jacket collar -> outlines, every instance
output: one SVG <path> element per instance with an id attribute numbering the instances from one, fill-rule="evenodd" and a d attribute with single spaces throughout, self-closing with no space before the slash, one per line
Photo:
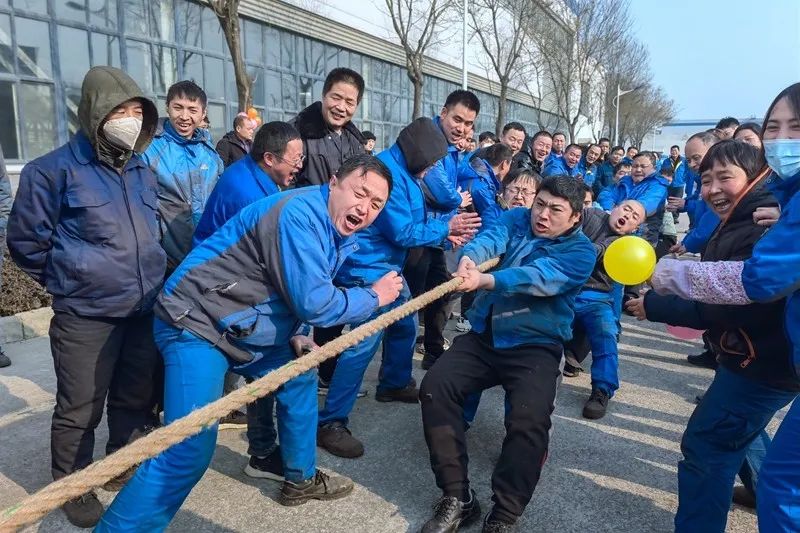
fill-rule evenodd
<path id="1" fill-rule="evenodd" d="M 317 139 L 324 138 L 331 131 L 323 119 L 321 102 L 317 101 L 299 112 L 294 120 L 294 124 L 303 139 Z M 350 121 L 343 126 L 343 130 L 348 132 L 363 144 L 363 137 L 357 127 Z"/>
<path id="2" fill-rule="evenodd" d="M 73 154 L 77 162 L 82 165 L 87 165 L 99 162 L 94 147 L 82 130 L 78 130 L 73 136 L 68 143 Z M 129 162 L 125 165 L 125 169 L 136 167 L 144 167 L 145 165 L 140 157 L 134 153 L 129 160 Z"/>
<path id="3" fill-rule="evenodd" d="M 257 163 L 251 156 L 247 155 L 243 159 L 245 160 L 244 164 L 245 164 L 258 185 L 267 196 L 281 191 L 280 189 L 271 178 Z"/>
<path id="4" fill-rule="evenodd" d="M 215 149 L 211 144 L 211 139 L 210 134 L 207 130 L 200 128 L 196 128 L 191 139 L 188 139 L 178 134 L 167 117 L 163 117 L 159 119 L 155 134 L 156 138 L 164 136 L 169 137 L 172 141 L 182 145 L 201 143 L 206 145 L 215 151 Z"/>

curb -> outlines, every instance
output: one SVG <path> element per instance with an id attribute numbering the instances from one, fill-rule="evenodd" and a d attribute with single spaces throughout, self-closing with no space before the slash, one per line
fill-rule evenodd
<path id="1" fill-rule="evenodd" d="M 22 312 L 12 316 L 0 317 L 0 345 L 10 343 L 31 339 L 47 335 L 53 312 L 50 306 L 30 311 Z"/>

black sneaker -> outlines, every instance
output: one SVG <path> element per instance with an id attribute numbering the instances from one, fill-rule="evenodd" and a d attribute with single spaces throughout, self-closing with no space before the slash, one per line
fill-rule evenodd
<path id="1" fill-rule="evenodd" d="M 712 352 L 707 350 L 700 354 L 687 356 L 687 361 L 691 364 L 695 366 L 712 369 L 716 369 L 718 365 L 716 359 L 716 358 Z"/>
<path id="2" fill-rule="evenodd" d="M 380 402 L 387 402 L 418 403 L 419 399 L 419 390 L 416 385 L 416 383 L 413 379 L 406 387 L 399 389 L 378 389 L 375 395 L 375 399 Z"/>
<path id="3" fill-rule="evenodd" d="M 583 410 L 583 416 L 584 418 L 596 420 L 602 418 L 606 413 L 607 406 L 609 401 L 609 396 L 605 392 L 598 388 L 594 388 L 589 398 L 585 404 Z"/>
<path id="4" fill-rule="evenodd" d="M 268 479 L 276 481 L 284 481 L 284 469 L 281 455 L 280 446 L 277 446 L 275 450 L 267 457 L 261 458 L 255 456 L 251 456 L 249 461 L 244 469 L 244 473 L 248 476 L 253 478 Z"/>
<path id="5" fill-rule="evenodd" d="M 247 415 L 241 411 L 235 410 L 230 413 L 221 419 L 219 425 L 219 430 L 234 429 L 242 429 L 247 427 Z"/>
<path id="6" fill-rule="evenodd" d="M 278 501 L 281 504 L 287 506 L 294 506 L 303 504 L 312 499 L 321 500 L 333 500 L 345 497 L 353 491 L 354 486 L 353 482 L 349 478 L 342 476 L 331 476 L 318 469 L 314 477 L 303 482 L 295 483 L 288 481 L 284 482 Z"/>
<path id="7" fill-rule="evenodd" d="M 482 533 L 510 533 L 516 531 L 516 525 L 497 520 L 492 517 L 492 513 L 488 513 L 483 521 Z"/>
<path id="8" fill-rule="evenodd" d="M 11 361 L 9 357 L 0 349 L 0 368 L 2 368 L 7 367 L 11 365 Z"/>
<path id="9" fill-rule="evenodd" d="M 564 368 L 562 374 L 566 377 L 577 377 L 582 371 L 583 373 L 583 368 L 579 366 L 573 366 L 572 364 L 565 362 Z"/>
<path id="10" fill-rule="evenodd" d="M 336 456 L 346 458 L 356 458 L 364 455 L 364 448 L 363 443 L 354 437 L 346 426 L 340 422 L 332 422 L 319 427 L 317 431 L 317 446 L 321 447 Z"/>
<path id="11" fill-rule="evenodd" d="M 93 491 L 71 500 L 63 504 L 61 508 L 66 515 L 70 523 L 77 527 L 84 528 L 94 527 L 99 522 L 104 510 L 104 508 Z"/>
<path id="12" fill-rule="evenodd" d="M 470 502 L 462 502 L 457 497 L 447 496 L 441 497 L 434 505 L 434 516 L 423 525 L 420 533 L 452 533 L 458 531 L 459 527 L 465 527 L 476 521 L 480 517 L 481 511 L 477 496 L 474 490 L 470 490 Z"/>
<path id="13" fill-rule="evenodd" d="M 135 474 L 138 468 L 138 465 L 131 467 L 127 470 L 121 474 L 105 483 L 103 486 L 103 489 L 110 492 L 116 492 L 120 491 Z"/>

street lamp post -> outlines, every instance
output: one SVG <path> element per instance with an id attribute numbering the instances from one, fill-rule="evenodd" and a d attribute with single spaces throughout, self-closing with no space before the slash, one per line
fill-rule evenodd
<path id="1" fill-rule="evenodd" d="M 628 90 L 620 91 L 620 86 L 618 83 L 616 97 L 612 100 L 616 110 L 615 127 L 615 135 L 614 146 L 619 145 L 619 98 L 623 95 L 633 92 L 641 88 L 643 85 L 639 85 L 632 89 Z"/>
<path id="2" fill-rule="evenodd" d="M 467 64 L 467 28 L 468 6 L 468 0 L 463 0 L 463 9 L 462 40 L 462 89 L 467 90 L 468 83 Z"/>

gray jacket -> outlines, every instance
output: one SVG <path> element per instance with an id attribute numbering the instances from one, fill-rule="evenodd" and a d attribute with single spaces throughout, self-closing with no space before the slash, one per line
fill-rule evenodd
<path id="1" fill-rule="evenodd" d="M 6 170 L 2 148 L 0 146 L 0 238 L 5 239 L 7 225 L 13 202 L 10 180 Z M 0 265 L 2 261 L 2 253 L 0 253 Z"/>

